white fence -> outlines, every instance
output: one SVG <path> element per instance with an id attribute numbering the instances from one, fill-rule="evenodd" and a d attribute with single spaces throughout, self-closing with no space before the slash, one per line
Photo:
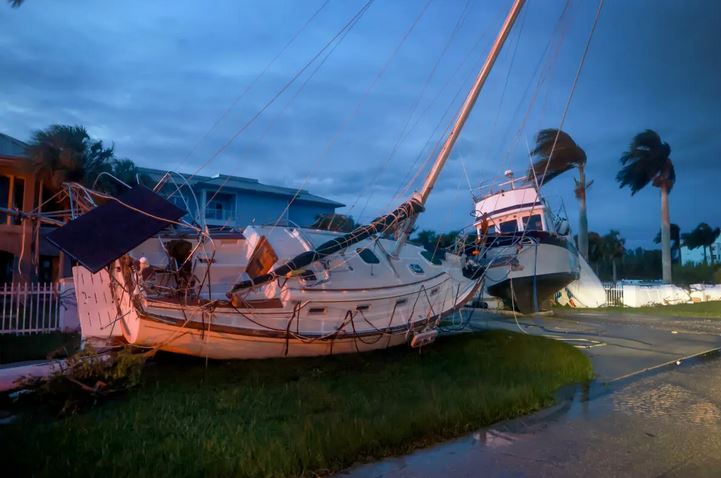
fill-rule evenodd
<path id="1" fill-rule="evenodd" d="M 606 295 L 606 306 L 623 306 L 624 302 L 623 283 L 604 282 L 603 284 Z"/>
<path id="2" fill-rule="evenodd" d="M 18 284 L 5 284 L 0 287 L 0 334 L 17 334 L 50 332 L 60 330 L 60 315 L 61 311 L 60 296 L 57 283 L 20 283 Z"/>

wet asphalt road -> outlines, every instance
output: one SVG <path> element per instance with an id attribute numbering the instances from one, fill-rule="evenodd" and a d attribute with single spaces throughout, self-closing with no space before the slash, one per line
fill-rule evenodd
<path id="1" fill-rule="evenodd" d="M 532 318 L 519 318 L 519 326 L 512 317 L 474 313 L 471 323 L 474 328 L 522 328 L 529 333 L 553 336 L 582 347 L 591 358 L 598 377 L 590 387 L 578 387 L 556 406 L 535 414 L 481 429 L 472 435 L 415 452 L 410 455 L 355 467 L 339 475 L 364 478 L 377 477 L 579 476 L 592 477 L 623 476 L 721 476 L 721 360 L 717 351 L 695 358 L 687 357 L 721 347 L 721 321 L 598 314 Z"/>

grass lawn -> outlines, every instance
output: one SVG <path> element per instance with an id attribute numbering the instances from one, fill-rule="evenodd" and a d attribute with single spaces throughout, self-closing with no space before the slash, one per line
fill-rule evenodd
<path id="1" fill-rule="evenodd" d="M 0 446 L 4 470 L 17 469 L 20 475 L 53 476 L 293 476 L 332 472 L 359 462 L 397 454 L 553 404 L 555 391 L 567 384 L 591 379 L 591 363 L 580 351 L 561 342 L 504 331 L 491 331 L 443 338 L 421 352 L 403 347 L 366 354 L 323 358 L 222 362 L 210 362 L 206 369 L 202 360 L 166 355 L 145 369 L 141 386 L 121 398 L 102 404 L 84 413 L 58 420 L 34 411 L 15 424 L 0 428 Z"/>
<path id="2" fill-rule="evenodd" d="M 663 305 L 633 308 L 634 307 L 607 307 L 592 309 L 570 309 L 568 310 L 587 311 L 614 312 L 631 313 L 649 315 L 670 316 L 696 318 L 710 318 L 721 319 L 721 301 L 713 301 L 709 302 L 703 302 L 691 304 L 685 304 Z"/>
<path id="3" fill-rule="evenodd" d="M 0 364 L 20 361 L 46 359 L 49 353 L 53 353 L 59 357 L 64 357 L 77 351 L 80 345 L 80 334 L 76 333 L 68 333 L 55 332 L 55 333 L 23 335 L 0 335 Z"/>

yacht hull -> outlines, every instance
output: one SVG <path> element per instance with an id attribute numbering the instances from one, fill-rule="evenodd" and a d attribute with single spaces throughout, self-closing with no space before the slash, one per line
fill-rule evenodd
<path id="1" fill-rule="evenodd" d="M 487 291 L 491 295 L 501 298 L 509 307 L 513 307 L 521 313 L 531 313 L 544 309 L 544 303 L 556 293 L 578 278 L 579 274 L 578 256 L 566 238 L 542 232 L 528 232 L 525 236 L 521 235 L 505 237 L 496 242 L 490 242 L 486 254 L 490 264 L 485 278 Z"/>

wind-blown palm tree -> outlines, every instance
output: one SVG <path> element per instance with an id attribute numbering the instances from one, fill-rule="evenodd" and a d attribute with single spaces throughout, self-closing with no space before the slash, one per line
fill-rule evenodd
<path id="1" fill-rule="evenodd" d="M 585 177 L 586 153 L 566 132 L 556 129 L 544 129 L 537 134 L 535 147 L 530 154 L 537 157 L 528 173 L 529 180 L 536 179 L 540 185 L 575 167 L 579 170 L 579 178 L 574 180 L 576 184 L 575 194 L 579 202 L 579 214 L 578 247 L 581 255 L 588 260 L 588 225 L 586 203 L 586 192 L 593 181 L 587 183 Z"/>
<path id="2" fill-rule="evenodd" d="M 692 250 L 701 247 L 703 248 L 704 260 L 704 264 L 708 264 L 707 248 L 711 251 L 711 263 L 715 262 L 712 246 L 721 234 L 721 228 L 716 228 L 714 229 L 706 223 L 701 223 L 690 232 L 682 235 L 684 246 Z"/>
<path id="3" fill-rule="evenodd" d="M 650 183 L 659 188 L 661 193 L 661 234 L 662 256 L 662 277 L 664 282 L 670 283 L 672 279 L 671 274 L 670 221 L 668 197 L 676 178 L 673 164 L 670 158 L 671 147 L 667 143 L 663 142 L 658 134 L 652 130 L 647 130 L 636 135 L 632 140 L 628 151 L 624 152 L 620 159 L 622 166 L 616 177 L 621 188 L 628 186 L 631 190 L 632 196 Z"/>

